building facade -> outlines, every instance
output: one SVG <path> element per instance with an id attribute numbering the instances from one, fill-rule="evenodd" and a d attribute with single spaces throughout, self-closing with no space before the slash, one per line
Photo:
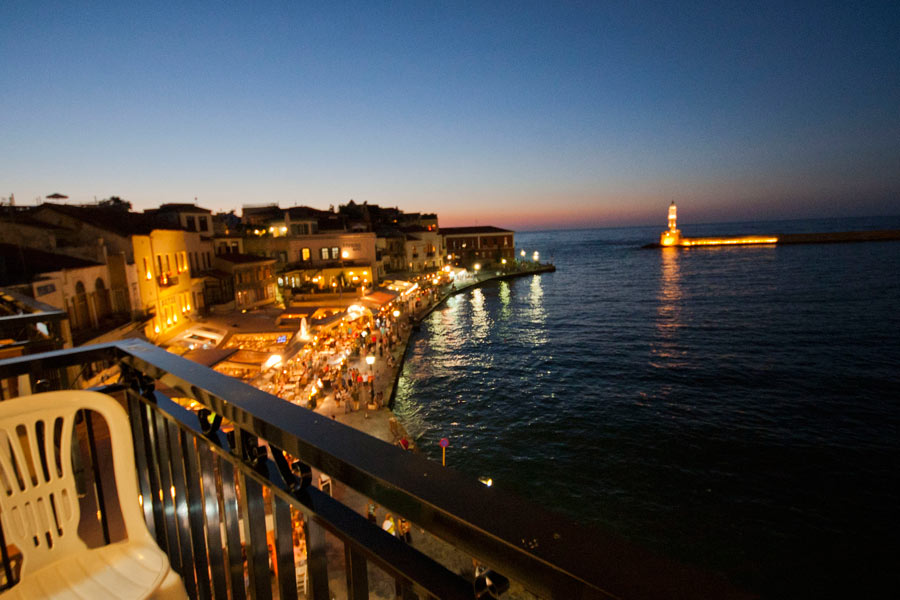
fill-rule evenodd
<path id="1" fill-rule="evenodd" d="M 204 304 L 203 293 L 203 281 L 200 275 L 201 269 L 194 269 L 197 262 L 205 262 L 207 254 L 211 252 L 201 240 L 199 233 L 180 230 L 153 229 L 148 235 L 132 235 L 133 250 L 138 277 L 138 285 L 143 311 L 149 318 L 144 334 L 151 340 L 170 333 L 184 323 L 186 319 L 202 310 Z"/>
<path id="2" fill-rule="evenodd" d="M 453 265 L 471 268 L 476 264 L 484 266 L 500 263 L 504 260 L 511 261 L 515 259 L 514 231 L 489 226 L 442 228 L 440 232 L 444 240 L 446 254 Z"/>
<path id="3" fill-rule="evenodd" d="M 275 260 L 270 258 L 249 254 L 226 253 L 215 256 L 213 260 L 214 270 L 228 274 L 228 282 L 233 290 L 233 297 L 236 309 L 246 309 L 276 302 L 277 298 L 276 279 L 274 270 Z M 227 296 L 227 291 L 223 296 Z"/>

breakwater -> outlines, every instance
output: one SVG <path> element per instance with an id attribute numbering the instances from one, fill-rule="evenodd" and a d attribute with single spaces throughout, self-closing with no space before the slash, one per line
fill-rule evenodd
<path id="1" fill-rule="evenodd" d="M 869 231 L 855 231 L 812 233 L 778 234 L 766 235 L 714 237 L 699 237 L 663 236 L 664 242 L 644 245 L 644 248 L 679 247 L 714 246 L 755 245 L 821 244 L 830 243 L 855 243 L 862 242 L 895 241 L 900 240 L 900 230 L 871 230 Z"/>

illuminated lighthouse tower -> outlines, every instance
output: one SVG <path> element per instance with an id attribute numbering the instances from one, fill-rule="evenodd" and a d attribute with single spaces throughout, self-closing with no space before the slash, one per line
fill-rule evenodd
<path id="1" fill-rule="evenodd" d="M 677 208 L 674 200 L 670 205 L 668 211 L 668 229 L 661 234 L 660 241 L 660 245 L 667 246 L 678 245 L 680 242 L 680 232 L 677 228 Z"/>

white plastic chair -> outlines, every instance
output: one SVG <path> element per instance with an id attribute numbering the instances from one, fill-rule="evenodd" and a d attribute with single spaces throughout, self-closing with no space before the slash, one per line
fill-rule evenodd
<path id="1" fill-rule="evenodd" d="M 150 535 L 140 509 L 132 440 L 127 416 L 123 408 L 109 396 L 89 391 L 63 391 L 43 393 L 0 402 L 0 517 L 7 543 L 13 543 L 22 551 L 23 559 L 19 583 L 0 595 L 1 599 L 74 598 L 94 599 L 187 598 L 180 576 L 170 569 L 169 560 Z M 80 513 L 71 456 L 76 412 L 87 408 L 103 416 L 110 432 L 114 476 L 127 540 L 89 549 L 77 534 Z"/>

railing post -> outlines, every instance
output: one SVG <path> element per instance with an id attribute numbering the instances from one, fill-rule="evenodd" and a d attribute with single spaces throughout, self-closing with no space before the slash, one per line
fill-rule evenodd
<path id="1" fill-rule="evenodd" d="M 345 558 L 348 596 L 350 600 L 366 600 L 369 598 L 368 589 L 368 583 L 367 562 L 364 556 L 349 544 L 345 544 Z"/>
<path id="2" fill-rule="evenodd" d="M 272 502 L 272 510 L 274 525 L 275 562 L 278 579 L 280 600 L 297 600 L 297 586 L 293 544 L 293 528 L 290 505 L 279 497 L 273 495 Z"/>
<path id="3" fill-rule="evenodd" d="M 262 487 L 258 482 L 238 471 L 238 480 L 242 530 L 243 530 L 248 567 L 249 585 L 255 600 L 267 600 L 272 598 L 272 588 L 269 576 L 269 559 L 266 535 L 265 506 Z M 255 436 L 245 435 L 241 430 L 235 430 L 235 448 L 241 458 L 255 457 L 259 450 Z"/>
<path id="4" fill-rule="evenodd" d="M 201 443 L 198 439 L 197 447 L 199 458 L 199 470 L 197 474 L 201 480 L 203 488 L 203 508 L 206 527 L 207 543 L 209 564 L 212 580 L 214 596 L 218 598 L 227 598 L 226 573 L 223 554 L 223 546 L 218 498 L 219 497 L 215 475 L 215 459 L 207 444 Z"/>
<path id="5" fill-rule="evenodd" d="M 307 543 L 307 562 L 308 568 L 309 596 L 310 600 L 330 600 L 329 596 L 327 564 L 325 530 L 313 517 L 305 518 L 305 531 Z"/>

